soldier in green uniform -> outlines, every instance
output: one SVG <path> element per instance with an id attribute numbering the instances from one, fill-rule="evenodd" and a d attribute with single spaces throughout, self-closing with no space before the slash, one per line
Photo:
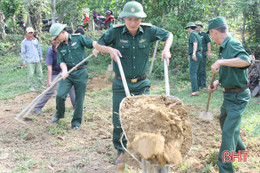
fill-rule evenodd
<path id="1" fill-rule="evenodd" d="M 125 4 L 123 10 L 119 16 L 123 18 L 125 22 L 125 24 L 118 26 L 112 28 L 105 32 L 103 36 L 99 39 L 98 43 L 104 45 L 110 45 L 114 48 L 118 49 L 122 55 L 121 61 L 125 74 L 130 93 L 134 95 L 149 94 L 151 82 L 146 76 L 148 68 L 150 47 L 152 42 L 159 40 L 166 41 L 165 46 L 162 52 L 162 61 L 165 56 L 168 63 L 171 56 L 170 52 L 170 48 L 173 40 L 173 34 L 161 28 L 154 26 L 150 24 L 141 24 L 141 20 L 146 17 L 146 14 L 144 13 L 142 5 L 138 2 L 134 1 L 130 1 Z M 117 151 L 117 156 L 115 160 L 114 159 L 114 164 L 118 164 L 120 161 L 120 155 L 125 152 L 120 143 L 120 138 L 122 134 L 121 124 L 120 124 L 118 115 L 119 109 L 119 105 L 123 98 L 126 97 L 123 85 L 118 67 L 116 63 L 115 57 L 113 63 L 113 68 L 115 73 L 115 77 L 113 81 L 113 126 L 114 126 L 113 133 L 113 142 L 114 146 Z M 127 139 L 123 138 L 123 143 L 126 147 L 126 140 Z"/>
<path id="2" fill-rule="evenodd" d="M 190 35 L 189 42 L 189 51 L 190 75 L 191 84 L 192 92 L 189 96 L 194 96 L 199 95 L 199 88 L 198 77 L 202 57 L 201 53 L 202 47 L 202 43 L 201 38 L 195 30 L 196 29 L 196 25 L 192 22 L 189 22 L 185 27 Z"/>
<path id="3" fill-rule="evenodd" d="M 219 172 L 222 173 L 227 173 L 234 172 L 232 162 L 223 162 L 223 152 L 227 151 L 231 152 L 232 151 L 238 152 L 240 150 L 244 150 L 246 149 L 240 137 L 240 128 L 241 118 L 244 111 L 250 99 L 250 91 L 248 88 L 248 68 L 250 64 L 250 59 L 248 53 L 244 49 L 241 43 L 237 40 L 231 37 L 228 32 L 228 27 L 225 18 L 221 17 L 217 17 L 208 21 L 208 28 L 210 36 L 219 46 L 220 44 L 219 53 L 219 59 L 211 67 L 212 72 L 215 74 L 219 72 L 219 80 L 214 81 L 214 88 L 212 89 L 208 87 L 209 92 L 214 92 L 220 84 L 223 89 L 224 100 L 221 108 L 220 119 L 220 123 L 222 131 L 222 140 L 219 154 L 218 158 Z"/>
<path id="4" fill-rule="evenodd" d="M 200 35 L 202 42 L 202 58 L 201 62 L 200 69 L 197 70 L 199 70 L 199 74 L 198 78 L 199 86 L 200 87 L 205 91 L 206 89 L 206 66 L 207 52 L 208 50 L 208 58 L 210 61 L 211 57 L 211 41 L 208 34 L 204 32 L 201 31 L 201 28 L 203 28 L 203 26 L 202 22 L 198 21 L 196 21 L 195 24 L 197 26 L 196 30 L 199 35 Z"/>
<path id="5" fill-rule="evenodd" d="M 57 63 L 59 63 L 62 70 L 61 76 L 64 79 L 60 82 L 56 99 L 56 107 L 57 111 L 55 116 L 50 121 L 54 123 L 60 120 L 59 119 L 64 117 L 65 109 L 65 101 L 68 92 L 74 84 L 76 98 L 75 105 L 75 109 L 73 117 L 71 124 L 72 128 L 78 130 L 81 124 L 82 119 L 83 105 L 84 99 L 87 83 L 88 75 L 88 71 L 86 67 L 87 62 L 83 64 L 76 69 L 68 75 L 68 71 L 84 59 L 86 58 L 86 53 L 84 49 L 85 47 L 89 48 L 93 47 L 98 50 L 105 53 L 110 53 L 111 57 L 116 57 L 117 55 L 122 56 L 118 50 L 108 47 L 97 44 L 97 42 L 90 39 L 80 34 L 69 34 L 65 29 L 66 25 L 58 23 L 51 25 L 50 32 L 52 35 L 52 40 L 56 40 L 60 43 L 57 49 Z"/>

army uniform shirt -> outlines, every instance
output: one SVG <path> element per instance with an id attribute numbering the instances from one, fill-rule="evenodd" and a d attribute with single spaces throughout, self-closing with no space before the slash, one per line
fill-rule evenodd
<path id="1" fill-rule="evenodd" d="M 202 42 L 202 51 L 205 52 L 208 50 L 207 45 L 207 43 L 211 42 L 211 41 L 208 34 L 204 32 L 200 31 L 199 34 L 201 38 Z"/>
<path id="2" fill-rule="evenodd" d="M 72 34 L 74 35 L 69 34 L 68 43 L 63 42 L 59 44 L 57 52 L 57 63 L 61 63 L 62 62 L 67 64 L 68 68 L 70 68 L 74 67 L 76 65 L 80 62 L 87 57 L 86 53 L 84 48 L 86 47 L 91 49 L 92 47 L 93 40 L 90 39 L 80 34 Z M 87 63 L 88 62 L 84 63 L 87 64 Z"/>
<path id="3" fill-rule="evenodd" d="M 99 39 L 98 43 L 102 45 L 109 45 L 111 44 L 113 48 L 118 49 L 122 55 L 121 62 L 124 69 L 125 74 L 126 78 L 137 78 L 143 76 L 147 72 L 148 68 L 149 53 L 150 47 L 152 42 L 156 40 L 160 40 L 164 41 L 168 39 L 169 35 L 169 32 L 161 28 L 148 24 L 141 24 L 135 36 L 131 35 L 128 30 L 126 26 L 124 25 L 117 27 L 112 28 L 105 32 L 103 36 Z M 113 61 L 113 68 L 116 74 L 120 76 L 119 70 L 117 64 Z"/>
<path id="4" fill-rule="evenodd" d="M 199 43 L 197 45 L 197 52 L 200 52 L 202 47 L 202 42 L 200 37 L 196 31 L 194 31 L 190 34 L 189 43 L 189 55 L 192 55 L 193 53 L 193 43 L 195 42 Z"/>
<path id="5" fill-rule="evenodd" d="M 220 74 L 219 83 L 220 81 L 222 87 L 227 89 L 234 88 L 241 88 L 245 87 L 248 83 L 248 67 L 239 68 L 237 67 L 222 66 L 220 67 L 219 76 Z M 229 35 L 229 37 L 228 35 L 222 44 L 221 44 L 219 52 L 219 59 L 226 59 L 239 58 L 246 61 L 250 63 L 250 59 L 248 54 L 244 49 L 241 43 L 237 40 L 233 38 Z"/>

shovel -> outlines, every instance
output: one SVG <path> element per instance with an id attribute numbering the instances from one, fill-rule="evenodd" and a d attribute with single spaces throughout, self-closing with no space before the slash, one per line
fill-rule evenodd
<path id="1" fill-rule="evenodd" d="M 155 164 L 151 164 L 149 161 L 142 159 L 141 160 L 141 161 L 138 159 L 130 152 L 125 148 L 122 142 L 122 138 L 124 134 L 125 137 L 127 141 L 128 140 L 125 132 L 123 127 L 122 126 L 123 134 L 120 140 L 121 144 L 125 151 L 133 157 L 142 167 L 143 173 L 170 173 L 170 167 L 174 165 L 170 164 L 167 164 L 161 167 L 161 166 Z M 174 100 L 180 100 L 179 98 L 172 96 L 170 96 L 170 91 L 168 73 L 168 68 L 166 59 L 164 59 L 164 68 L 165 82 L 166 96 L 169 97 Z M 139 96 L 131 96 L 128 88 L 124 73 L 119 57 L 117 57 L 117 61 L 119 69 L 123 84 L 126 96 L 129 97 L 141 97 Z M 151 97 L 159 97 L 156 95 L 148 95 Z M 123 99 L 120 104 L 120 109 L 121 107 L 121 106 L 124 101 L 124 99 Z M 122 122 L 121 119 L 120 115 L 120 122 Z"/>
<path id="2" fill-rule="evenodd" d="M 210 121 L 213 120 L 213 116 L 211 112 L 208 112 L 210 99 L 211 99 L 211 92 L 209 92 L 208 100 L 207 102 L 206 111 L 201 112 L 199 118 L 203 119 L 201 120 L 205 120 L 208 121 L 206 120 Z M 213 89 L 213 83 L 215 79 L 215 74 L 213 74 L 210 84 L 210 88 Z"/>
<path id="3" fill-rule="evenodd" d="M 22 117 L 25 118 L 27 117 L 30 112 L 31 112 L 34 107 L 43 96 L 50 90 L 60 81 L 62 80 L 61 75 L 60 73 L 54 80 L 52 83 L 52 85 L 50 86 L 44 91 L 39 95 L 25 108 L 17 115 L 16 115 L 15 119 L 25 124 L 25 122 L 21 120 Z M 82 64 L 94 55 L 92 54 L 90 55 L 75 66 L 70 70 L 69 70 L 68 74 L 69 74 Z"/>

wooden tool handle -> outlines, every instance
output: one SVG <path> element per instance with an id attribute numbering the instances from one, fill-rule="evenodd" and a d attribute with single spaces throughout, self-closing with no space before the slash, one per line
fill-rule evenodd
<path id="1" fill-rule="evenodd" d="M 213 84 L 215 79 L 215 75 L 217 74 L 213 74 L 210 84 L 210 88 L 213 89 L 214 88 Z M 211 99 L 211 92 L 209 92 L 209 94 L 206 108 L 206 112 L 208 112 L 210 99 Z"/>
<path id="2" fill-rule="evenodd" d="M 121 62 L 119 56 L 117 56 L 117 62 L 119 69 L 120 73 L 124 88 L 126 96 L 129 97 L 127 96 L 131 96 L 129 90 L 126 80 L 122 65 L 121 66 Z"/>
<path id="3" fill-rule="evenodd" d="M 214 88 L 213 84 L 215 79 L 215 75 L 217 74 L 213 74 L 210 84 L 210 88 L 213 89 Z"/>
<path id="4" fill-rule="evenodd" d="M 170 96 L 170 92 L 169 81 L 168 70 L 168 66 L 166 58 L 164 58 L 164 70 L 165 84 L 166 96 Z"/>

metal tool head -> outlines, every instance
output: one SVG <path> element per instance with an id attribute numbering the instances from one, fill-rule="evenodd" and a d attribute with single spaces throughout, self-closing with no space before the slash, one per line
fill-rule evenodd
<path id="1" fill-rule="evenodd" d="M 203 111 L 202 113 L 201 111 L 199 118 L 205 121 L 212 121 L 213 120 L 213 116 L 211 112 L 209 112 Z"/>

